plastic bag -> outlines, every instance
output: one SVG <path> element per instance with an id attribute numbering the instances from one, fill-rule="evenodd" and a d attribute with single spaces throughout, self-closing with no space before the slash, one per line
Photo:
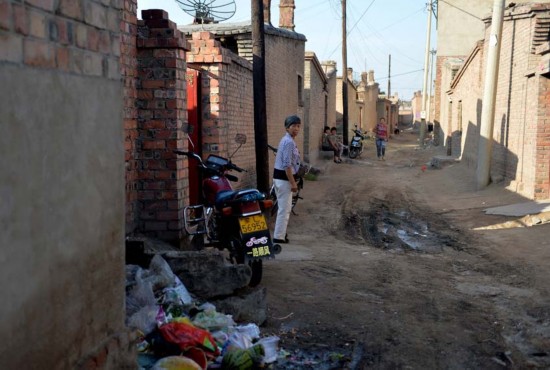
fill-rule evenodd
<path id="1" fill-rule="evenodd" d="M 158 292 L 162 290 L 167 287 L 171 287 L 174 283 L 176 277 L 172 271 L 168 263 L 159 255 L 155 255 L 151 261 L 149 268 L 146 272 L 146 280 L 151 282 L 154 290 Z"/>
<path id="2" fill-rule="evenodd" d="M 186 323 L 172 322 L 160 327 L 159 330 L 166 341 L 172 343 L 177 344 L 183 352 L 192 347 L 197 347 L 204 350 L 207 357 L 214 358 L 219 355 L 219 351 L 217 347 L 214 339 L 209 332 Z"/>
<path id="3" fill-rule="evenodd" d="M 175 275 L 174 285 L 163 289 L 164 297 L 163 303 L 167 304 L 186 305 L 190 305 L 193 301 L 193 299 L 188 291 L 184 285 L 179 278 Z"/>
<path id="4" fill-rule="evenodd" d="M 232 326 L 236 325 L 231 315 L 227 315 L 219 313 L 214 310 L 208 310 L 206 311 L 200 312 L 195 315 L 192 321 L 194 325 L 210 331 L 225 329 Z"/>
<path id="5" fill-rule="evenodd" d="M 143 269 L 138 269 L 135 274 L 135 283 L 132 288 L 129 289 L 126 296 L 126 311 L 127 317 L 130 317 L 143 308 L 149 306 L 156 306 L 156 301 L 153 290 L 151 282 L 144 280 L 142 276 L 143 274 Z"/>
<path id="6" fill-rule="evenodd" d="M 264 361 L 267 363 L 271 363 L 276 361 L 278 356 L 278 345 L 280 338 L 276 336 L 272 336 L 268 337 L 265 337 L 256 342 L 261 345 L 264 349 Z"/>
<path id="7" fill-rule="evenodd" d="M 159 306 L 153 305 L 148 305 L 140 309 L 128 318 L 127 326 L 138 329 L 146 335 L 152 332 L 157 326 L 157 320 L 156 320 L 159 309 Z"/>
<path id="8" fill-rule="evenodd" d="M 255 339 L 260 337 L 260 331 L 259 327 L 255 324 L 253 323 L 249 323 L 251 324 L 237 326 L 235 327 L 236 331 L 237 331 L 244 334 L 249 334 L 250 338 Z"/>
<path id="9" fill-rule="evenodd" d="M 235 331 L 229 337 L 222 349 L 222 354 L 232 351 L 236 349 L 247 349 L 252 347 L 252 341 L 251 337 L 247 334 Z"/>

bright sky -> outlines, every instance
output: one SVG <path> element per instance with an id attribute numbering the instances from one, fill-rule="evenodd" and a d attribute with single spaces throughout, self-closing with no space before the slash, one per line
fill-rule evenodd
<path id="1" fill-rule="evenodd" d="M 426 0 L 347 0 L 348 60 L 348 67 L 353 68 L 355 78 L 359 79 L 360 73 L 372 69 L 375 73 L 375 79 L 380 85 L 382 91 L 387 91 L 389 55 L 391 54 L 391 93 L 398 92 L 401 99 L 408 100 L 412 98 L 414 91 L 422 90 L 427 21 Z M 341 75 L 342 39 L 341 0 L 295 0 L 295 31 L 304 34 L 308 40 L 306 44 L 306 51 L 314 51 L 320 61 L 333 60 L 337 62 L 338 74 Z M 138 0 L 138 18 L 141 18 L 141 9 L 163 9 L 167 11 L 171 20 L 179 25 L 192 24 L 192 18 L 181 9 L 175 0 Z M 251 0 L 234 0 L 236 5 L 236 14 L 226 22 L 238 22 L 250 20 Z M 279 18 L 279 0 L 271 0 L 271 21 L 274 26 L 278 26 Z M 432 27 L 431 50 L 436 48 L 436 20 L 432 17 Z M 224 4 L 232 0 L 181 0 L 188 3 L 193 1 L 204 3 Z"/>

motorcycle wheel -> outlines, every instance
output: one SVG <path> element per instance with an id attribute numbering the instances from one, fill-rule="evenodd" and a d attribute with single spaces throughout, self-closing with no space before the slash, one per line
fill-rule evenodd
<path id="1" fill-rule="evenodd" d="M 251 287 L 254 287 L 260 284 L 263 274 L 263 263 L 261 259 L 257 260 L 250 260 L 248 263 L 249 268 L 250 266 L 251 272 L 251 277 L 250 281 L 248 285 Z M 235 259 L 238 264 L 244 264 L 244 258 L 242 255 Z"/>
<path id="2" fill-rule="evenodd" d="M 249 284 L 250 287 L 254 287 L 260 284 L 261 280 L 262 280 L 263 270 L 263 264 L 262 260 L 253 260 L 248 262 L 248 264 L 252 272 L 251 278 Z"/>
<path id="3" fill-rule="evenodd" d="M 358 149 L 354 147 L 351 147 L 349 151 L 349 158 L 356 158 L 358 153 Z"/>

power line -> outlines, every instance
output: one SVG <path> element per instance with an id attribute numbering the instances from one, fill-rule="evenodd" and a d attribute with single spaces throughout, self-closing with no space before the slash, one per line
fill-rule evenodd
<path id="1" fill-rule="evenodd" d="M 406 75 L 419 72 L 425 70 L 423 69 L 420 69 L 416 70 L 402 73 L 400 74 L 396 74 L 391 76 L 392 78 L 395 77 Z M 387 77 L 384 77 L 377 79 L 377 81 L 383 80 L 389 78 Z"/>
<path id="2" fill-rule="evenodd" d="M 481 20 L 483 19 L 463 9 L 456 6 L 455 5 L 448 2 L 444 0 L 437 0 L 447 4 L 448 5 L 455 8 L 460 11 L 473 17 L 479 20 Z"/>
<path id="3" fill-rule="evenodd" d="M 354 29 L 357 24 L 370 8 L 376 0 L 372 0 L 368 7 L 366 9 L 355 23 L 349 31 L 346 31 L 346 35 L 349 35 L 353 29 Z M 331 53 L 330 52 L 329 58 L 336 52 L 341 45 L 341 41 Z"/>

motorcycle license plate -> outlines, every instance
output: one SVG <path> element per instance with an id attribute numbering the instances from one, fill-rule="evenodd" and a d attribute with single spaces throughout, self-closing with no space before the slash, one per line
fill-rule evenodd
<path id="1" fill-rule="evenodd" d="M 266 230 L 268 229 L 266 221 L 264 215 L 255 215 L 251 216 L 239 218 L 239 222 L 242 234 L 244 234 L 256 232 Z"/>

